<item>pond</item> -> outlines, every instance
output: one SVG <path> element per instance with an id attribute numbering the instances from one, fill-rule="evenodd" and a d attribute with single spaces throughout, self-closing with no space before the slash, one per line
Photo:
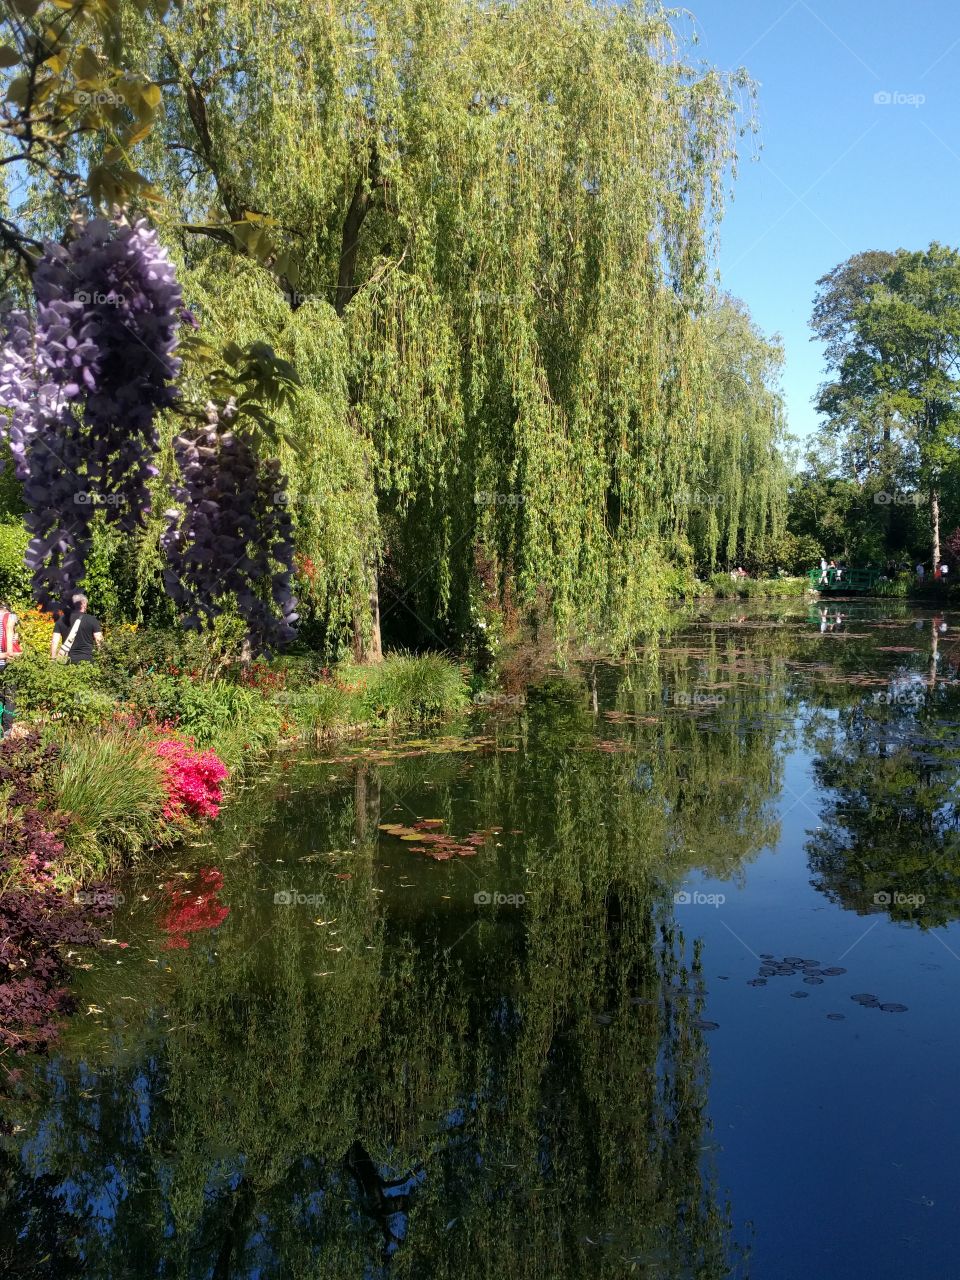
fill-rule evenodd
<path id="1" fill-rule="evenodd" d="M 23 1076 L 2 1104 L 0 1271 L 29 1277 L 352 1278 L 756 1277 L 769 1280 L 953 1276 L 960 1179 L 957 1079 L 960 916 L 957 785 L 960 774 L 960 618 L 892 603 L 792 603 L 725 607 L 691 616 L 629 663 L 585 662 L 433 734 L 275 759 L 243 787 L 213 833 L 123 883 L 109 942 L 79 975 L 79 1008 L 48 1058 L 19 1061 Z"/>

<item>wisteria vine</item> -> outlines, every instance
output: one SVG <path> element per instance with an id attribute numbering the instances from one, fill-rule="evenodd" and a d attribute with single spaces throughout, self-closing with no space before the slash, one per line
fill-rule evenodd
<path id="1" fill-rule="evenodd" d="M 235 596 L 237 609 L 246 621 L 252 645 L 258 652 L 270 651 L 292 639 L 298 614 L 292 590 L 294 546 L 293 528 L 284 478 L 277 460 L 260 461 L 248 433 L 230 428 L 230 408 L 222 416 L 208 405 L 209 424 L 198 431 L 175 438 L 174 450 L 183 482 L 174 492 L 184 509 L 167 511 L 168 528 L 162 540 L 168 566 L 164 573 L 166 588 L 184 613 L 184 626 L 195 628 L 216 615 L 218 598 L 229 592 Z"/>
<path id="2" fill-rule="evenodd" d="M 89 552 L 94 512 L 101 509 L 107 522 L 132 528 L 142 525 L 150 508 L 149 478 L 157 473 L 154 462 L 159 446 L 155 416 L 174 403 L 180 364 L 174 353 L 183 298 L 172 266 L 156 235 L 142 220 L 130 226 L 97 219 L 85 225 L 66 245 L 48 244 L 34 274 L 35 322 L 22 310 L 10 315 L 0 382 L 0 396 L 10 413 L 7 432 L 17 476 L 23 482 L 30 542 L 26 557 L 37 599 L 48 606 L 78 587 Z"/>
<path id="3" fill-rule="evenodd" d="M 175 354 L 180 320 L 189 319 L 172 263 L 154 231 L 143 220 L 131 224 L 97 219 L 80 226 L 66 245 L 48 244 L 34 274 L 35 315 L 20 309 L 7 314 L 0 372 L 0 428 L 6 436 L 27 507 L 25 522 L 31 536 L 26 558 L 36 599 L 47 607 L 68 598 L 81 583 L 91 549 L 94 515 L 100 510 L 106 523 L 132 530 L 143 526 L 151 507 L 150 480 L 157 475 L 158 414 L 177 405 L 180 361 Z M 229 412 L 208 414 L 208 426 L 174 442 L 184 481 L 173 490 L 185 510 L 168 513 L 166 587 L 184 609 L 186 626 L 197 626 L 216 615 L 225 593 L 233 593 L 254 647 L 264 650 L 291 639 L 294 623 L 292 526 L 278 462 L 259 460 L 251 437 L 231 424 Z"/>

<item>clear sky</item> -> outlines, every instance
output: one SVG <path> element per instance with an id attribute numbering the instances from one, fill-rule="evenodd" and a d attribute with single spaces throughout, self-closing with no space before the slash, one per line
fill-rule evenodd
<path id="1" fill-rule="evenodd" d="M 808 327 L 816 279 L 853 253 L 871 249 L 924 248 L 933 240 L 960 247 L 960 4 L 952 0 L 688 0 L 701 39 L 700 57 L 724 70 L 744 66 L 759 85 L 760 154 L 755 161 L 745 156 L 723 226 L 719 266 L 724 287 L 745 300 L 762 330 L 782 336 L 786 352 L 784 383 L 791 431 L 804 438 L 818 425 L 811 399 L 822 377 L 822 357 Z"/>

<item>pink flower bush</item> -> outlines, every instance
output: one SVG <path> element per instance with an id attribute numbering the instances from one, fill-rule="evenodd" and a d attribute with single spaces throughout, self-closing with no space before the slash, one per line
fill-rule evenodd
<path id="1" fill-rule="evenodd" d="M 222 801 L 222 784 L 230 772 L 213 750 L 199 751 L 174 737 L 157 741 L 156 751 L 164 767 L 168 801 L 164 809 L 164 816 L 173 821 L 184 818 L 211 819 L 217 817 Z"/>

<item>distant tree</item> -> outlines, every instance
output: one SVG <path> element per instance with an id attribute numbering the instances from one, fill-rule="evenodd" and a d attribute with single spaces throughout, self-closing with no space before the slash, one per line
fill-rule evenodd
<path id="1" fill-rule="evenodd" d="M 818 280 L 811 325 L 817 338 L 825 344 L 825 354 L 830 364 L 839 365 L 854 344 L 856 329 L 856 309 L 869 299 L 870 288 L 883 281 L 896 264 L 896 253 L 879 250 L 871 250 L 854 255 Z"/>
<path id="2" fill-rule="evenodd" d="M 892 266 L 875 281 L 864 286 L 864 300 L 855 301 L 854 285 L 850 283 L 851 320 L 838 302 L 832 313 L 827 305 L 828 290 L 821 293 L 813 323 L 826 333 L 835 367 L 835 379 L 821 388 L 816 405 L 828 417 L 827 430 L 841 437 L 845 455 L 858 479 L 912 476 L 929 497 L 931 554 L 934 562 L 940 558 L 940 506 L 942 475 L 954 462 L 960 426 L 960 252 L 934 242 L 925 252 L 898 251 Z"/>

